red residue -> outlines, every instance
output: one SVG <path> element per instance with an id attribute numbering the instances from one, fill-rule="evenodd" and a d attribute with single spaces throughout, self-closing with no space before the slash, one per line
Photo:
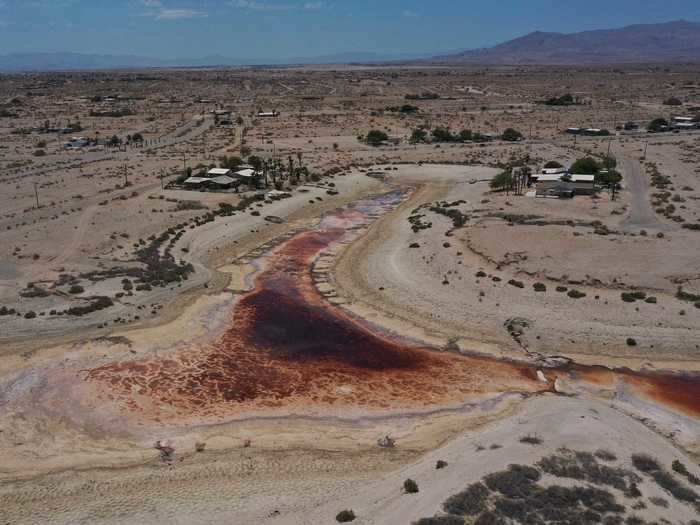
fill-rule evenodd
<path id="1" fill-rule="evenodd" d="M 465 356 L 416 346 L 385 337 L 325 301 L 315 288 L 311 273 L 313 259 L 345 235 L 347 230 L 368 219 L 369 214 L 353 209 L 339 211 L 325 218 L 320 228 L 295 235 L 268 254 L 266 268 L 257 277 L 254 290 L 240 296 L 233 311 L 229 329 L 209 345 L 176 352 L 168 357 L 114 363 L 90 370 L 86 379 L 102 385 L 105 397 L 119 401 L 125 412 L 138 412 L 156 422 L 165 410 L 169 419 L 212 416 L 230 416 L 244 411 L 294 407 L 308 410 L 320 407 L 356 407 L 373 409 L 418 408 L 464 401 L 468 395 L 497 393 L 508 391 L 532 392 L 548 390 L 547 385 L 538 382 L 535 367 L 490 358 Z M 625 373 L 620 376 L 655 399 L 696 415 L 700 412 L 700 382 L 695 378 Z M 580 379 L 607 383 L 614 373 L 596 368 L 576 366 L 573 372 Z M 562 369 L 555 374 L 569 374 Z"/>

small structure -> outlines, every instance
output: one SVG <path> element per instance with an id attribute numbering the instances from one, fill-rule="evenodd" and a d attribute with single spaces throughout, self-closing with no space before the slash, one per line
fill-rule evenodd
<path id="1" fill-rule="evenodd" d="M 198 177 L 194 176 L 190 177 L 183 182 L 184 187 L 195 189 L 196 188 L 202 188 L 205 182 L 209 181 L 210 179 L 206 177 Z"/>
<path id="2" fill-rule="evenodd" d="M 278 111 L 274 110 L 273 111 L 265 112 L 261 111 L 257 113 L 257 116 L 263 118 L 271 118 L 278 117 L 280 113 Z"/>
<path id="3" fill-rule="evenodd" d="M 231 170 L 226 168 L 211 168 L 207 173 L 208 177 L 213 178 L 213 177 L 224 176 L 230 176 L 231 174 Z"/>
<path id="4" fill-rule="evenodd" d="M 566 198 L 573 198 L 575 193 L 573 186 L 569 183 L 559 181 L 551 182 L 538 182 L 536 189 L 536 197 Z"/>
<path id="5" fill-rule="evenodd" d="M 237 180 L 227 175 L 222 175 L 210 178 L 205 184 L 208 188 L 209 187 L 216 189 L 229 189 L 237 185 Z"/>
<path id="6" fill-rule="evenodd" d="M 595 175 L 583 175 L 560 173 L 562 174 L 539 175 L 536 185 L 536 196 L 544 196 L 565 198 L 569 198 L 575 195 L 591 195 L 595 193 Z"/>

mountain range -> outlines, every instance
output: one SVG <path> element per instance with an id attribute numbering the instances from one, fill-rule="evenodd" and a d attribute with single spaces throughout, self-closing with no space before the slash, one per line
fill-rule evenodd
<path id="1" fill-rule="evenodd" d="M 700 62 L 700 23 L 680 20 L 666 23 L 633 25 L 622 28 L 578 32 L 569 34 L 537 31 L 489 48 L 473 49 L 435 56 L 431 54 L 411 55 L 354 52 L 323 56 L 279 59 L 256 59 L 234 58 L 217 55 L 192 59 L 160 59 L 129 55 L 106 55 L 71 53 L 19 53 L 0 55 L 0 72 L 114 69 L 264 65 L 378 63 L 423 64 L 469 64 L 558 65 L 596 64 Z"/>
<path id="2" fill-rule="evenodd" d="M 657 24 L 633 25 L 618 29 L 597 30 L 566 34 L 562 33 L 537 31 L 489 48 L 463 51 L 428 59 L 433 63 L 523 64 L 547 65 L 606 64 L 665 62 L 700 62 L 700 23 L 681 20 Z"/>

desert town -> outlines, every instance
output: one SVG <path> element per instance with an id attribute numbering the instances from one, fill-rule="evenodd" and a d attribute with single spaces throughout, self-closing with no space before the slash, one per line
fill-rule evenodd
<path id="1" fill-rule="evenodd" d="M 0 76 L 0 516 L 3 523 L 362 523 L 393 524 L 520 523 L 512 495 L 498 483 L 522 482 L 531 498 L 556 498 L 557 477 L 586 481 L 596 504 L 580 503 L 580 523 L 697 523 L 700 509 L 700 86 L 698 66 L 547 67 L 543 66 L 362 66 L 358 65 L 8 74 Z M 529 523 L 550 523 L 541 510 L 531 511 Z"/>

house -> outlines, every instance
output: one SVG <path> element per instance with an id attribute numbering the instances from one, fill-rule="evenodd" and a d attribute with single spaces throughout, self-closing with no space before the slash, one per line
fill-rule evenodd
<path id="1" fill-rule="evenodd" d="M 257 116 L 263 118 L 268 118 L 280 116 L 278 111 L 274 110 L 270 112 L 265 112 L 261 111 L 257 113 Z"/>
<path id="2" fill-rule="evenodd" d="M 569 175 L 565 173 L 557 174 L 539 175 L 536 185 L 536 196 L 548 196 L 571 197 L 575 195 L 591 195 L 595 193 L 595 176 L 591 175 L 575 174 Z"/>
<path id="3" fill-rule="evenodd" d="M 564 182 L 559 181 L 551 183 L 538 183 L 536 191 L 536 197 L 565 198 L 573 198 L 575 194 L 575 191 L 571 184 Z"/>
<path id="4" fill-rule="evenodd" d="M 237 180 L 227 175 L 218 175 L 220 176 L 213 177 L 207 180 L 204 184 L 208 187 L 215 189 L 229 189 L 237 185 Z"/>
<path id="5" fill-rule="evenodd" d="M 211 179 L 204 177 L 193 177 L 195 176 L 187 178 L 183 183 L 185 187 L 194 189 L 195 188 L 199 188 L 203 187 L 204 183 Z"/>
<path id="6" fill-rule="evenodd" d="M 256 175 L 256 171 L 251 168 L 247 168 L 234 172 L 232 176 L 239 179 L 243 182 L 248 183 L 253 181 Z"/>
<path id="7" fill-rule="evenodd" d="M 575 127 L 570 127 L 565 130 L 565 131 L 567 134 L 571 134 L 576 135 L 583 133 L 582 132 L 581 128 Z"/>

